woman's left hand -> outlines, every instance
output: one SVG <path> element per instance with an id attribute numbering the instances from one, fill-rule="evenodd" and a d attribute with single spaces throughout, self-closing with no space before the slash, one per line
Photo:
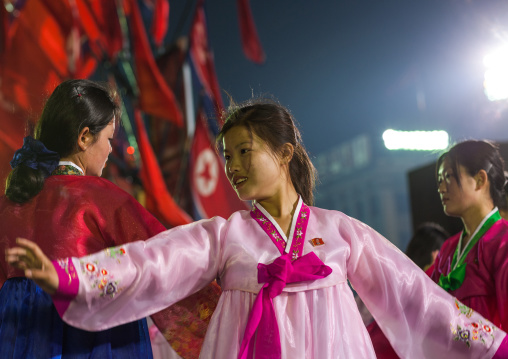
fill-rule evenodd
<path id="1" fill-rule="evenodd" d="M 51 295 L 55 293 L 58 287 L 59 282 L 58 275 L 52 263 L 46 255 L 42 251 L 36 243 L 22 238 L 17 238 L 16 242 L 20 247 L 7 248 L 5 254 L 6 262 L 14 267 L 25 271 L 24 272 L 26 277 L 32 279 L 45 291 Z"/>

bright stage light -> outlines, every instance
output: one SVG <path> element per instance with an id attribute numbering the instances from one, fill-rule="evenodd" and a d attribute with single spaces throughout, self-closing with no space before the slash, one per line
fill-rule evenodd
<path id="1" fill-rule="evenodd" d="M 424 151 L 441 150 L 447 148 L 449 144 L 449 137 L 446 131 L 397 131 L 390 129 L 384 132 L 382 136 L 384 141 L 385 147 L 390 150 L 409 150 Z"/>
<path id="2" fill-rule="evenodd" d="M 486 67 L 484 85 L 484 90 L 487 97 L 490 101 L 504 100 L 508 98 L 508 48 L 504 48 L 484 57 L 484 64 Z"/>

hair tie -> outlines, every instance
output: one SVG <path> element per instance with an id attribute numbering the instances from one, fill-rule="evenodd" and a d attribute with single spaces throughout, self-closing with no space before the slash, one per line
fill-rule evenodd
<path id="1" fill-rule="evenodd" d="M 74 86 L 73 88 L 76 95 L 78 99 L 81 99 L 82 97 L 82 95 L 80 91 L 79 91 L 77 86 Z"/>
<path id="2" fill-rule="evenodd" d="M 21 164 L 36 170 L 41 170 L 46 178 L 49 176 L 58 165 L 60 158 L 59 154 L 56 152 L 48 150 L 42 142 L 34 139 L 30 136 L 24 137 L 22 148 L 16 151 L 10 164 L 13 169 L 17 167 Z"/>

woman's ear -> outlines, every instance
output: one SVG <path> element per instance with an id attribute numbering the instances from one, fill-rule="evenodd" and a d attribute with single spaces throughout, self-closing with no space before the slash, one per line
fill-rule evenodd
<path id="1" fill-rule="evenodd" d="M 483 188 L 484 187 L 488 184 L 488 176 L 486 171 L 482 169 L 475 175 L 476 184 L 476 188 L 479 189 Z"/>
<path id="2" fill-rule="evenodd" d="M 85 151 L 93 142 L 93 136 L 90 131 L 89 127 L 84 127 L 80 132 L 78 136 L 78 139 L 77 143 L 80 150 Z"/>
<path id="3" fill-rule="evenodd" d="M 282 163 L 285 164 L 289 164 L 294 154 L 294 148 L 292 144 L 290 143 L 286 143 L 283 145 L 282 152 Z"/>

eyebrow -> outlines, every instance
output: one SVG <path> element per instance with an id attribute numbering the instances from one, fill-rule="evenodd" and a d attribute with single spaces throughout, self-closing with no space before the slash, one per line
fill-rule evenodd
<path id="1" fill-rule="evenodd" d="M 439 176 L 441 174 L 453 174 L 453 172 L 454 174 L 453 169 L 452 169 L 448 167 L 449 168 L 443 168 L 443 169 L 438 171 Z"/>
<path id="2" fill-rule="evenodd" d="M 235 149 L 244 145 L 247 144 L 251 145 L 253 143 L 249 141 L 245 141 L 243 142 L 242 142 L 238 144 L 234 147 Z M 230 152 L 226 149 L 223 150 L 224 153 L 228 152 Z"/>

